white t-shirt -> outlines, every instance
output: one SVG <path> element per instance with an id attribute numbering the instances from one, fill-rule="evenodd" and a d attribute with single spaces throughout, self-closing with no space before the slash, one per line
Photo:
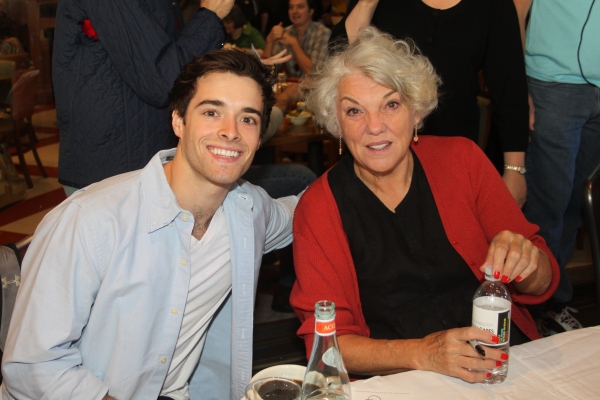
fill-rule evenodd
<path id="1" fill-rule="evenodd" d="M 176 400 L 189 400 L 188 381 L 198 363 L 205 342 L 207 329 L 216 311 L 226 298 L 232 287 L 230 249 L 226 223 L 223 213 L 222 205 L 214 215 L 206 232 L 200 241 L 192 237 L 191 252 L 191 277 L 186 306 L 179 335 L 172 360 L 160 395 L 170 397 Z"/>

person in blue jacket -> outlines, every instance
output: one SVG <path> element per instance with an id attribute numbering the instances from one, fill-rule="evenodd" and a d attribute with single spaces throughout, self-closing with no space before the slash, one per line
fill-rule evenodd
<path id="1" fill-rule="evenodd" d="M 57 118 L 60 132 L 59 167 L 59 182 L 64 185 L 68 195 L 78 189 L 112 176 L 142 168 L 157 151 L 173 147 L 176 142 L 170 126 L 170 112 L 168 108 L 168 94 L 182 67 L 194 57 L 222 47 L 225 39 L 225 33 L 221 19 L 229 13 L 235 0 L 200 0 L 201 9 L 185 24 L 177 1 L 155 0 L 116 0 L 108 2 L 97 0 L 60 0 L 57 7 L 52 69 Z"/>

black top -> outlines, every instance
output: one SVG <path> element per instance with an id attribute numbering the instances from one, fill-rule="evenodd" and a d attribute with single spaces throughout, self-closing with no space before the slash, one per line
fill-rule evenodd
<path id="1" fill-rule="evenodd" d="M 402 339 L 421 338 L 431 333 L 452 328 L 471 325 L 472 297 L 480 283 L 466 263 L 451 245 L 446 235 L 428 182 L 419 160 L 413 152 L 414 168 L 410 190 L 392 213 L 357 176 L 354 170 L 352 156 L 346 156 L 329 172 L 328 181 L 338 206 L 357 274 L 362 311 L 373 338 Z"/>
<path id="2" fill-rule="evenodd" d="M 429 58 L 442 80 L 439 106 L 425 121 L 424 133 L 448 136 L 465 136 L 477 142 L 479 127 L 479 110 L 476 97 L 479 93 L 478 73 L 481 69 L 492 100 L 493 114 L 493 123 L 499 135 L 503 152 L 526 150 L 529 136 L 528 123 L 527 87 L 523 53 L 516 11 L 512 0 L 462 0 L 455 6 L 446 10 L 432 9 L 420 0 L 380 0 L 371 23 L 381 30 L 401 39 L 411 38 L 425 56 Z M 330 40 L 345 40 L 345 18 L 334 27 Z"/>

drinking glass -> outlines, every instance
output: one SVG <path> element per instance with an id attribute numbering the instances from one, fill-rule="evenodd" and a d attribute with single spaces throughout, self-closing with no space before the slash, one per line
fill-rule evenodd
<path id="1" fill-rule="evenodd" d="M 282 84 L 287 82 L 287 76 L 285 72 L 279 72 L 277 76 L 277 79 L 278 91 L 281 93 L 283 89 Z"/>
<path id="2" fill-rule="evenodd" d="M 270 377 L 251 382 L 246 388 L 245 396 L 247 400 L 300 400 L 301 396 L 301 388 L 299 384 L 290 379 L 275 377 Z"/>

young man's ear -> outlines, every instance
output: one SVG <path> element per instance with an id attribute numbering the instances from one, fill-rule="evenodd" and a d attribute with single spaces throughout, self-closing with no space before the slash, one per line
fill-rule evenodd
<path id="1" fill-rule="evenodd" d="M 178 111 L 173 109 L 172 114 L 172 124 L 173 130 L 176 136 L 180 138 L 181 138 L 181 134 L 184 126 L 185 124 L 184 118 L 180 116 Z"/>

